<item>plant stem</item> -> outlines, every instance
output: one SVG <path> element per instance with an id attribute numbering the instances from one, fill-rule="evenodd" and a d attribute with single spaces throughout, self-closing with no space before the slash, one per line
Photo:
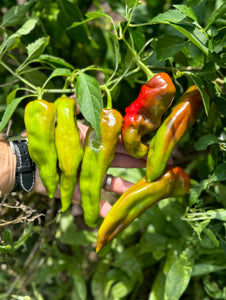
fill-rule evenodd
<path id="1" fill-rule="evenodd" d="M 154 74 L 141 60 L 137 53 L 126 40 L 127 39 L 123 38 L 124 43 L 126 44 L 129 50 L 130 50 L 137 65 L 143 70 L 147 77 L 147 80 L 150 80 L 154 75 Z"/>
<path id="2" fill-rule="evenodd" d="M 34 90 L 36 90 L 36 87 L 28 81 L 15 72 L 7 65 L 1 60 L 0 63 L 2 66 L 14 76 L 20 80 L 28 86 Z"/>

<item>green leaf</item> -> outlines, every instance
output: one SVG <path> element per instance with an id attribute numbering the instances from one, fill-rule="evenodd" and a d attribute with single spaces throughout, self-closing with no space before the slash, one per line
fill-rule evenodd
<path id="1" fill-rule="evenodd" d="M 178 36 L 174 35 L 163 35 L 157 40 L 156 47 L 157 60 L 163 61 L 172 57 L 180 51 L 187 43 L 184 39 Z"/>
<path id="2" fill-rule="evenodd" d="M 70 268 L 70 269 L 74 283 L 73 289 L 71 295 L 71 300 L 85 300 L 87 299 L 87 295 L 86 284 L 83 276 L 79 268 L 73 266 L 73 268 Z"/>
<path id="3" fill-rule="evenodd" d="M 59 57 L 52 56 L 47 54 L 43 54 L 39 57 L 39 61 L 42 62 L 48 63 L 50 65 L 55 68 L 61 68 L 63 67 L 74 70 L 73 64 L 72 66 L 70 63 L 68 63 L 63 59 Z"/>
<path id="4" fill-rule="evenodd" d="M 0 123 L 0 132 L 2 132 L 5 127 L 13 114 L 17 107 L 20 103 L 22 100 L 26 98 L 26 96 L 22 96 L 24 97 L 16 98 L 7 106 L 2 118 L 2 119 Z"/>
<path id="5" fill-rule="evenodd" d="M 117 299 L 121 299 L 127 295 L 132 291 L 133 287 L 133 285 L 129 277 L 124 272 L 119 269 L 117 269 L 113 268 L 108 271 L 106 275 L 107 283 L 105 286 L 105 292 L 104 290 L 105 298 L 106 299 L 110 299 L 114 300 Z"/>
<path id="6" fill-rule="evenodd" d="M 11 50 L 17 47 L 20 41 L 20 38 L 17 36 L 13 35 L 12 34 L 9 38 L 4 41 L 0 47 L 0 56 L 2 57 L 6 52 Z"/>
<path id="7" fill-rule="evenodd" d="M 196 264 L 194 267 L 192 272 L 192 276 L 202 276 L 210 273 L 215 272 L 226 269 L 226 264 L 221 266 L 217 265 L 215 265 L 207 263 L 202 263 L 204 264 Z"/>
<path id="8" fill-rule="evenodd" d="M 23 36 L 28 34 L 33 30 L 36 25 L 38 21 L 38 18 L 35 16 L 31 16 L 13 35 L 19 36 Z"/>
<path id="9" fill-rule="evenodd" d="M 127 5 L 129 9 L 137 6 L 141 4 L 139 0 L 126 0 L 126 5 Z"/>
<path id="10" fill-rule="evenodd" d="M 84 230 L 82 231 L 77 231 L 75 236 L 74 231 L 68 231 L 63 234 L 60 238 L 60 241 L 65 244 L 70 245 L 74 245 L 72 246 L 78 245 L 82 245 L 94 243 L 96 242 L 97 234 L 94 232 Z"/>
<path id="11" fill-rule="evenodd" d="M 10 245 L 6 245 L 4 246 L 0 245 L 0 252 L 4 253 L 8 253 L 12 250 L 12 246 Z"/>
<path id="12" fill-rule="evenodd" d="M 5 243 L 11 243 L 13 238 L 12 237 L 12 231 L 6 228 L 6 230 L 5 228 L 2 234 L 3 238 L 3 239 Z"/>
<path id="13" fill-rule="evenodd" d="M 32 43 L 27 46 L 28 54 L 28 59 L 27 57 L 26 61 L 29 60 L 34 59 L 40 56 L 41 55 L 48 44 L 49 42 L 49 37 L 43 37 L 38 39 L 33 43 Z"/>
<path id="14" fill-rule="evenodd" d="M 205 35 L 196 27 L 192 25 L 183 24 L 179 25 L 174 24 L 170 23 L 169 25 L 170 25 L 180 32 L 186 37 L 195 45 L 206 55 L 208 55 L 208 48 L 204 45 L 207 43 L 207 39 Z"/>
<path id="15" fill-rule="evenodd" d="M 160 14 L 159 14 L 155 17 L 150 20 L 149 23 L 154 24 L 160 23 L 164 23 L 168 24 L 169 22 L 172 23 L 178 23 L 185 19 L 186 17 L 183 13 L 178 10 L 174 9 L 174 10 L 172 9 Z"/>
<path id="16" fill-rule="evenodd" d="M 206 29 L 216 21 L 223 16 L 226 12 L 226 3 L 223 3 L 218 9 L 214 10 L 213 11 L 212 15 L 209 17 L 208 22 L 206 26 Z"/>
<path id="17" fill-rule="evenodd" d="M 106 300 L 105 295 L 104 297 L 104 292 L 106 288 L 106 285 L 108 281 L 106 277 L 106 274 L 110 267 L 110 262 L 105 258 L 106 259 L 101 260 L 97 266 L 95 273 L 92 279 L 91 286 L 92 294 L 94 297 L 94 299 L 102 300 Z"/>
<path id="18" fill-rule="evenodd" d="M 212 176 L 211 176 L 209 180 L 213 182 L 224 181 L 226 180 L 226 163 L 221 163 L 223 164 L 218 165 L 215 171 Z"/>
<path id="19" fill-rule="evenodd" d="M 29 34 L 34 28 L 37 23 L 38 19 L 37 17 L 30 17 L 16 32 L 8 37 L 2 44 L 0 48 L 0 56 L 3 56 L 7 51 L 11 50 L 17 46 L 19 44 L 21 36 Z"/>
<path id="20" fill-rule="evenodd" d="M 166 12 L 162 14 L 160 14 L 153 18 L 149 23 L 152 24 L 162 23 L 163 24 L 167 24 L 173 27 L 181 33 L 186 37 L 195 45 L 206 55 L 208 55 L 208 48 L 204 45 L 208 43 L 207 38 L 203 32 L 193 24 L 183 23 L 182 23 L 187 17 L 184 13 L 179 10 L 175 9 L 176 10 L 169 10 Z"/>
<path id="21" fill-rule="evenodd" d="M 194 262 L 193 253 L 188 249 L 186 249 L 186 250 L 182 252 L 178 258 L 174 261 L 166 275 L 165 292 L 164 291 L 165 296 L 164 299 L 167 300 L 176 300 L 180 299 L 180 298 L 186 289 L 189 283 L 191 276 Z"/>
<path id="22" fill-rule="evenodd" d="M 174 7 L 187 16 L 197 22 L 198 22 L 197 18 L 192 8 L 186 5 L 180 4 L 182 5 L 173 5 L 173 7 Z"/>
<path id="23" fill-rule="evenodd" d="M 100 114 L 103 108 L 103 101 L 102 99 L 100 87 L 96 79 L 80 71 L 79 70 L 79 75 L 76 82 L 76 98 L 78 102 L 79 107 L 85 119 L 91 124 L 95 131 L 98 136 L 100 135 Z"/>
<path id="24" fill-rule="evenodd" d="M 22 234 L 17 241 L 12 244 L 13 248 L 13 251 L 17 250 L 19 247 L 23 246 L 30 235 L 31 235 L 32 231 L 32 225 L 33 227 L 32 223 L 31 223 L 27 225 L 24 230 Z"/>
<path id="25" fill-rule="evenodd" d="M 60 77 L 64 76 L 65 77 L 69 77 L 71 74 L 72 73 L 71 70 L 64 68 L 58 68 L 54 70 L 53 71 L 47 79 L 42 87 L 43 89 L 49 81 L 53 78 L 55 77 L 59 77 L 60 75 Z"/>
<path id="26" fill-rule="evenodd" d="M 6 101 L 7 105 L 9 105 L 16 97 L 17 89 L 15 89 L 11 91 L 8 95 Z"/>
<path id="27" fill-rule="evenodd" d="M 101 10 L 97 10 L 97 11 L 87 13 L 86 15 L 87 19 L 84 20 L 79 22 L 74 22 L 69 28 L 71 29 L 75 27 L 80 26 L 84 24 L 99 18 L 103 17 L 105 18 L 113 24 L 113 20 L 112 19 L 109 15 L 105 13 Z"/>
<path id="28" fill-rule="evenodd" d="M 141 283 L 143 280 L 143 275 L 141 267 L 139 260 L 135 257 L 133 253 L 132 254 L 129 250 L 125 250 L 124 252 L 118 254 L 114 263 L 114 267 L 119 268 L 123 271 L 130 277 L 131 281 L 134 285 L 135 283 L 136 282 Z"/>
<path id="29" fill-rule="evenodd" d="M 149 295 L 149 299 L 147 300 L 157 300 L 164 299 L 164 293 L 165 279 L 165 275 L 162 269 L 160 269 L 156 277 L 155 278 L 154 283 L 152 287 L 151 291 Z"/>
<path id="30" fill-rule="evenodd" d="M 30 0 L 30 1 L 23 4 L 11 7 L 3 16 L 3 20 L 1 26 L 2 27 L 7 27 L 17 25 L 21 23 L 24 19 L 26 14 L 30 8 L 36 1 L 37 0 Z"/>
<path id="31" fill-rule="evenodd" d="M 196 74 L 191 74 L 192 79 L 194 83 L 198 88 L 201 94 L 205 110 L 206 114 L 207 115 L 208 115 L 210 102 L 210 99 L 208 95 L 205 91 L 203 87 L 204 85 L 204 84 L 201 78 L 195 75 Z"/>
<path id="32" fill-rule="evenodd" d="M 221 142 L 215 135 L 211 134 L 206 134 L 208 135 L 202 136 L 198 141 L 197 140 L 194 144 L 195 149 L 198 151 L 205 150 L 209 145 L 221 143 Z"/>

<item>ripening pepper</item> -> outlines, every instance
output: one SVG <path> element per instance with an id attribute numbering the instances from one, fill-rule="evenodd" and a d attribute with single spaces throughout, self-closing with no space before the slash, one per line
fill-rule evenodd
<path id="1" fill-rule="evenodd" d="M 62 207 L 61 210 L 63 212 L 67 210 L 71 204 L 75 186 L 77 181 L 77 172 L 81 161 L 83 156 L 83 149 L 81 143 L 79 132 L 77 124 L 77 108 L 76 103 L 73 98 L 65 97 L 59 97 L 55 102 L 56 107 L 57 123 L 55 130 L 55 141 L 60 171 L 61 169 L 60 184 L 60 191 Z"/>
<path id="2" fill-rule="evenodd" d="M 25 113 L 24 118 L 28 139 L 28 150 L 31 158 L 37 166 L 39 170 L 42 182 L 45 187 L 50 198 L 53 198 L 57 188 L 59 180 L 59 177 L 57 171 L 57 154 L 55 144 L 55 120 L 56 108 L 54 104 L 43 100 L 36 100 L 29 102 L 25 108 Z"/>
<path id="3" fill-rule="evenodd" d="M 96 222 L 99 216 L 100 206 L 100 200 L 102 183 L 105 175 L 114 157 L 119 136 L 122 128 L 123 118 L 117 110 L 113 109 L 103 109 L 101 112 L 100 136 L 97 136 L 93 128 L 90 126 L 86 135 L 84 147 L 84 154 L 81 168 L 80 179 L 80 185 L 81 201 L 84 214 L 84 220 L 87 225 L 91 227 L 96 227 Z"/>
<path id="4" fill-rule="evenodd" d="M 174 85 L 169 75 L 165 73 L 158 73 L 150 80 L 146 84 L 142 86 L 138 97 L 130 106 L 125 109 L 126 113 L 124 117 L 124 122 L 122 130 L 122 140 L 125 147 L 129 154 L 137 158 L 144 157 L 148 151 L 148 147 L 142 143 L 142 138 L 143 136 L 159 127 L 163 113 L 169 108 L 174 98 L 176 90 Z"/>
<path id="5" fill-rule="evenodd" d="M 174 167 L 165 172 L 160 178 L 150 183 L 147 182 L 145 177 L 132 186 L 127 190 L 122 195 L 114 204 L 100 226 L 98 233 L 96 251 L 98 252 L 131 223 L 134 219 L 138 217 L 148 208 L 160 200 L 170 197 L 176 197 L 184 195 L 190 190 L 190 177 L 179 167 Z"/>
<path id="6" fill-rule="evenodd" d="M 197 86 L 194 85 L 187 89 L 187 90 L 180 98 L 172 109 L 169 115 L 160 126 L 155 135 L 150 142 L 147 160 L 146 165 L 146 173 L 147 181 L 150 182 L 161 176 L 172 153 L 174 147 L 179 140 L 183 137 L 186 132 L 195 122 L 203 106 L 202 98 Z"/>

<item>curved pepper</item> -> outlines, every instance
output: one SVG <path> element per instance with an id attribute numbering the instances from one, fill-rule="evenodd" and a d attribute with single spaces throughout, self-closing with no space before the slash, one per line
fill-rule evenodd
<path id="1" fill-rule="evenodd" d="M 171 111 L 168 117 L 164 121 L 161 125 L 152 139 L 150 143 L 146 165 L 146 173 L 147 181 L 150 182 L 161 176 L 166 166 L 175 145 L 192 125 L 193 125 L 197 118 L 199 113 L 203 106 L 202 98 L 197 86 L 191 86 L 182 96 L 178 101 Z"/>
<path id="2" fill-rule="evenodd" d="M 57 171 L 57 154 L 55 146 L 55 117 L 56 109 L 55 105 L 44 100 L 36 100 L 28 103 L 25 109 L 25 113 L 24 117 L 25 125 L 28 137 L 28 148 L 31 158 L 35 163 L 39 169 L 40 175 L 42 182 L 46 189 L 50 198 L 53 198 L 57 188 L 59 180 L 59 177 Z"/>
<path id="3" fill-rule="evenodd" d="M 169 108 L 174 98 L 176 90 L 174 85 L 170 77 L 166 72 L 157 74 L 141 88 L 138 98 L 133 102 L 132 102 L 130 106 L 125 109 L 126 114 L 124 117 L 124 122 L 122 130 L 122 139 L 124 146 L 130 155 L 139 158 L 143 157 L 147 154 L 148 148 L 145 144 L 141 142 L 143 136 L 159 127 L 163 113 Z"/>
<path id="4" fill-rule="evenodd" d="M 96 251 L 98 252 L 118 234 L 128 226 L 133 220 L 139 216 L 148 208 L 158 201 L 165 198 L 185 195 L 190 190 L 190 177 L 179 167 L 175 167 L 165 172 L 160 178 L 150 183 L 147 182 L 145 177 L 129 188 L 114 204 L 101 225 L 98 232 Z"/>
<path id="5" fill-rule="evenodd" d="M 77 171 L 83 156 L 83 149 L 81 145 L 80 137 L 77 124 L 77 115 L 76 113 L 77 109 L 76 102 L 72 98 L 66 97 L 60 97 L 55 101 L 57 117 L 57 125 L 55 129 L 55 141 L 60 171 L 61 169 L 60 186 L 60 190 L 62 207 L 61 211 L 63 212 L 67 210 L 71 203 L 74 191 L 75 186 L 77 181 Z"/>
<path id="6" fill-rule="evenodd" d="M 90 126 L 86 135 L 84 150 L 84 155 L 82 163 L 80 178 L 80 185 L 81 201 L 84 214 L 84 219 L 86 224 L 91 227 L 96 227 L 96 222 L 99 216 L 100 204 L 101 188 L 103 179 L 114 157 L 118 140 L 121 130 L 123 118 L 117 110 L 111 109 L 104 109 L 101 111 L 100 136 L 97 136 L 93 128 Z"/>

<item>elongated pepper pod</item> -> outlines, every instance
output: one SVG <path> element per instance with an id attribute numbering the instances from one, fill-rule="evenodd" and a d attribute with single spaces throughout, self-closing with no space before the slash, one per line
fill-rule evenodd
<path id="1" fill-rule="evenodd" d="M 56 108 L 54 104 L 43 100 L 35 100 L 30 102 L 29 102 L 25 108 L 25 115 L 24 117 L 25 125 L 28 137 L 28 150 L 31 158 L 37 166 L 39 170 L 42 182 L 46 189 L 50 198 L 53 198 L 57 188 L 59 180 L 59 177 L 57 171 L 57 154 L 55 144 L 55 120 Z"/>
<path id="2" fill-rule="evenodd" d="M 83 149 L 81 143 L 79 132 L 77 124 L 77 114 L 76 116 L 77 109 L 76 103 L 73 98 L 65 97 L 59 97 L 55 102 L 56 107 L 57 123 L 55 131 L 55 141 L 60 171 L 61 169 L 60 184 L 60 191 L 62 207 L 61 210 L 63 212 L 67 210 L 71 204 L 75 186 L 77 181 L 77 172 L 81 161 L 83 156 Z"/>
<path id="3" fill-rule="evenodd" d="M 187 131 L 195 122 L 203 106 L 202 98 L 197 86 L 191 86 L 182 96 L 171 110 L 169 115 L 160 126 L 155 135 L 150 142 L 147 160 L 146 165 L 146 177 L 148 182 L 154 180 L 160 176 L 163 172 L 172 153 L 173 149 L 176 144 L 184 135 Z"/>
<path id="4" fill-rule="evenodd" d="M 134 219 L 138 217 L 148 208 L 160 200 L 169 197 L 175 197 L 184 195 L 190 190 L 190 177 L 179 167 L 175 167 L 165 172 L 161 177 L 154 181 L 148 183 L 145 177 L 129 188 L 114 204 L 101 225 L 98 232 L 96 251 L 98 252 L 131 223 Z"/>
<path id="5" fill-rule="evenodd" d="M 142 87 L 139 94 L 138 98 L 130 104 L 130 106 L 125 109 L 126 114 L 124 117 L 124 122 L 122 130 L 122 140 L 125 147 L 129 154 L 137 158 L 143 157 L 147 154 L 148 150 L 148 146 L 142 143 L 142 137 L 159 127 L 163 113 L 170 107 L 174 98 L 176 90 L 174 85 L 170 77 L 167 73 L 158 73 Z"/>
<path id="6" fill-rule="evenodd" d="M 93 128 L 90 126 L 86 135 L 84 149 L 84 155 L 82 163 L 80 178 L 80 185 L 81 201 L 84 214 L 84 219 L 86 224 L 91 227 L 97 226 L 96 222 L 99 216 L 100 206 L 100 201 L 102 182 L 107 171 L 114 157 L 119 136 L 122 128 L 123 118 L 117 110 L 113 109 L 104 109 L 101 111 L 100 136 L 97 136 Z"/>

